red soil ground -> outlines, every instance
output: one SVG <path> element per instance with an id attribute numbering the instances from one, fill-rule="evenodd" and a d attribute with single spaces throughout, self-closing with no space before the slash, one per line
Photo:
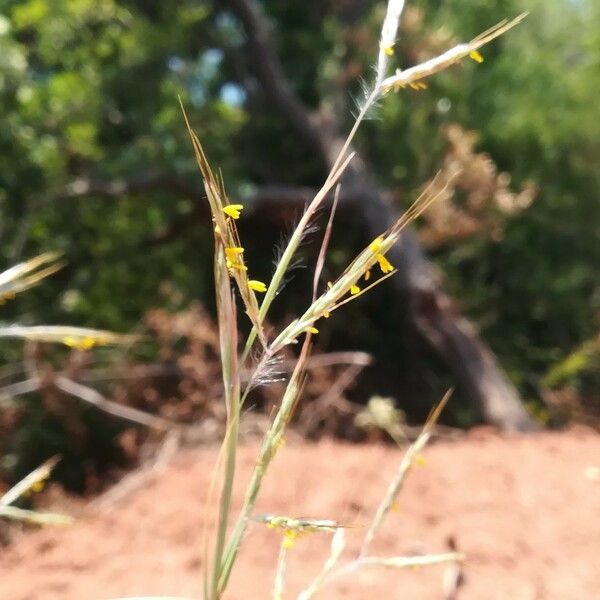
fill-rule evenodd
<path id="1" fill-rule="evenodd" d="M 399 507 L 389 518 L 373 546 L 372 553 L 387 555 L 446 551 L 449 535 L 465 555 L 464 582 L 456 597 L 460 599 L 503 600 L 539 599 L 586 600 L 600 597 L 600 438 L 592 432 L 580 429 L 568 432 L 507 436 L 474 431 L 458 441 L 433 444 L 425 451 L 426 463 L 413 469 L 400 496 Z M 148 475 L 138 489 L 101 511 L 97 504 L 88 506 L 74 525 L 64 529 L 46 529 L 21 535 L 0 557 L 0 599 L 5 600 L 95 600 L 138 595 L 168 595 L 201 598 L 201 522 L 215 451 L 206 449 L 180 453 L 166 469 Z M 349 445 L 328 441 L 314 445 L 290 442 L 279 451 L 256 512 L 332 518 L 359 525 L 348 530 L 347 558 L 358 550 L 367 523 L 401 459 L 401 451 L 380 445 Z M 369 568 L 332 582 L 316 596 L 325 599 L 440 599 L 445 566 L 405 570 Z M 269 599 L 280 536 L 259 523 L 251 523 L 227 599 Z M 314 534 L 298 540 L 290 555 L 285 598 L 294 598 L 319 569 L 329 550 L 330 534 Z M 241 450 L 240 471 L 248 473 L 257 447 L 251 443 Z"/>

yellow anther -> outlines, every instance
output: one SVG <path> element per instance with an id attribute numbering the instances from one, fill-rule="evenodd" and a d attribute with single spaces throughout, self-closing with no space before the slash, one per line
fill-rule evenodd
<path id="1" fill-rule="evenodd" d="M 33 484 L 30 489 L 32 490 L 30 491 L 37 493 L 43 490 L 44 486 L 44 482 L 43 480 L 39 480 L 34 483 Z"/>
<path id="2" fill-rule="evenodd" d="M 393 266 L 387 259 L 384 255 L 380 254 L 379 253 L 376 257 L 382 272 L 385 273 L 383 274 L 388 273 L 392 271 L 394 267 Z"/>
<path id="3" fill-rule="evenodd" d="M 233 262 L 237 256 L 243 253 L 244 252 L 244 248 L 240 247 L 226 247 L 225 250 L 226 258 Z"/>
<path id="4" fill-rule="evenodd" d="M 370 244 L 369 248 L 373 253 L 377 253 L 380 251 L 383 239 L 379 237 L 374 240 Z"/>
<path id="5" fill-rule="evenodd" d="M 267 288 L 265 283 L 261 281 L 255 280 L 249 280 L 248 283 L 249 288 L 257 292 L 259 292 L 263 293 L 267 291 Z"/>
<path id="6" fill-rule="evenodd" d="M 382 48 L 384 53 L 388 56 L 393 56 L 394 54 L 394 49 L 393 45 L 391 45 Z"/>
<path id="7" fill-rule="evenodd" d="M 484 58 L 480 53 L 478 50 L 473 50 L 469 52 L 469 57 L 473 60 L 478 63 L 480 63 L 484 62 Z"/>
<path id="8" fill-rule="evenodd" d="M 223 212 L 230 217 L 237 220 L 240 216 L 240 212 L 244 209 L 243 205 L 239 204 L 231 204 L 223 207 Z"/>
<path id="9" fill-rule="evenodd" d="M 66 346 L 82 350 L 87 350 L 91 348 L 96 344 L 96 340 L 90 337 L 80 338 L 75 337 L 71 336 L 66 336 L 62 341 Z"/>

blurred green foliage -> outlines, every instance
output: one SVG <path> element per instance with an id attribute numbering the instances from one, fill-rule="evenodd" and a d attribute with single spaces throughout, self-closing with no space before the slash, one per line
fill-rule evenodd
<path id="1" fill-rule="evenodd" d="M 211 307 L 210 227 L 194 213 L 195 203 L 203 201 L 200 183 L 176 98 L 180 94 L 213 164 L 222 170 L 230 193 L 241 199 L 261 183 L 318 184 L 324 170 L 269 104 L 251 72 L 242 29 L 223 3 L 200 0 L 0 0 L 0 255 L 4 267 L 46 250 L 63 251 L 69 266 L 50 281 L 2 308 L 5 321 L 67 323 L 127 331 L 136 327 L 148 307 L 181 307 L 198 298 Z M 439 129 L 449 122 L 480 133 L 479 151 L 488 152 L 501 170 L 511 174 L 514 187 L 529 179 L 540 189 L 532 206 L 507 222 L 500 242 L 483 233 L 434 251 L 448 289 L 475 322 L 525 396 L 535 397 L 545 375 L 599 330 L 600 126 L 596 104 L 600 93 L 600 4 L 594 0 L 446 0 L 408 1 L 407 26 L 394 56 L 398 65 L 407 65 L 481 32 L 502 19 L 530 9 L 526 22 L 484 50 L 484 65 L 469 62 L 431 80 L 429 90 L 386 97 L 356 142 L 384 185 L 408 199 L 439 169 L 446 147 Z M 293 89 L 308 106 L 330 105 L 350 123 L 362 82 L 369 79 L 384 2 L 306 0 L 302 3 L 265 0 L 277 47 Z M 334 345 L 367 345 L 378 355 L 379 379 L 395 385 L 398 375 L 430 381 L 433 368 L 407 362 L 399 369 L 397 357 L 415 340 L 390 339 L 392 349 L 381 341 L 392 330 L 376 304 L 395 301 L 382 290 L 363 308 L 354 307 L 334 325 Z M 261 255 L 266 238 L 278 238 L 264 223 L 246 227 L 250 258 Z M 333 265 L 342 264 L 349 249 L 347 236 L 332 249 Z M 157 182 L 136 193 L 126 191 L 132 182 Z M 361 230 L 355 222 L 347 228 L 361 244 Z M 6 360 L 19 354 L 13 347 L 1 348 Z M 268 277 L 268 267 L 256 265 L 257 276 Z M 372 393 L 395 393 L 383 385 Z M 196 194 L 182 193 L 183 186 L 198 190 Z"/>

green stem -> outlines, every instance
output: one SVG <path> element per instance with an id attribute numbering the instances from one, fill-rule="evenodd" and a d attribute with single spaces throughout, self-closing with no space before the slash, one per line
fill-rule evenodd
<path id="1" fill-rule="evenodd" d="M 218 589 L 219 594 L 225 590 L 239 547 L 242 538 L 246 529 L 248 520 L 254 507 L 265 473 L 281 442 L 283 433 L 291 415 L 300 386 L 299 385 L 300 376 L 303 371 L 303 360 L 301 356 L 284 394 L 281 405 L 268 432 L 263 441 L 256 464 L 249 483 L 246 489 L 246 494 L 243 505 L 224 552 Z"/>
<path id="2" fill-rule="evenodd" d="M 273 600 L 283 600 L 283 595 L 285 576 L 287 561 L 288 547 L 285 535 L 281 543 L 277 566 L 273 589 Z"/>
<path id="3" fill-rule="evenodd" d="M 215 252 L 215 284 L 217 292 L 217 300 L 222 372 L 224 389 L 225 402 L 227 409 L 227 432 L 224 442 L 225 460 L 219 506 L 219 511 L 209 595 L 207 600 L 217 600 L 220 595 L 218 588 L 220 570 L 226 538 L 236 466 L 240 411 L 240 382 L 237 358 L 237 323 L 235 303 L 223 254 L 217 245 Z"/>
<path id="4" fill-rule="evenodd" d="M 215 549 L 211 590 L 211 598 L 215 600 L 220 597 L 220 592 L 218 588 L 220 569 L 220 565 L 222 560 L 229 517 L 235 472 L 238 436 L 239 430 L 239 413 L 231 424 L 227 434 L 226 447 L 226 459 L 224 478 L 221 494 L 218 528 Z"/>

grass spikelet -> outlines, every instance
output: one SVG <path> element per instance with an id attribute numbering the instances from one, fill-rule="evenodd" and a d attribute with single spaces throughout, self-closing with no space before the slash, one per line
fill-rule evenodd
<path id="1" fill-rule="evenodd" d="M 58 253 L 48 252 L 14 266 L 0 273 L 0 304 L 7 300 L 11 299 L 18 293 L 28 289 L 38 283 L 40 280 L 53 274 L 63 267 L 65 263 L 58 261 L 61 255 Z"/>
<path id="2" fill-rule="evenodd" d="M 0 517 L 4 517 L 9 519 L 29 522 L 40 525 L 66 525 L 72 523 L 73 519 L 65 515 L 27 510 L 11 506 L 12 503 L 31 491 L 37 491 L 43 487 L 44 482 L 49 478 L 53 469 L 59 461 L 59 457 L 53 457 L 45 462 L 12 487 L 0 497 Z"/>
<path id="3" fill-rule="evenodd" d="M 0 326 L 0 338 L 19 338 L 33 341 L 62 344 L 80 350 L 88 350 L 95 346 L 127 345 L 140 340 L 139 336 L 131 335 L 117 334 L 109 331 L 67 326 L 48 326 L 44 325 L 36 326 L 6 325 L 8 326 Z"/>
<path id="4" fill-rule="evenodd" d="M 215 254 L 226 254 L 227 249 L 243 248 L 241 243 L 236 224 L 244 207 L 240 204 L 231 204 L 227 198 L 222 177 L 218 178 L 214 175 L 200 141 L 192 129 L 180 98 L 180 103 L 186 125 L 193 147 L 199 169 L 203 178 L 204 186 L 214 225 L 215 249 Z M 248 270 L 243 253 L 239 253 L 234 260 L 226 258 L 227 273 L 236 283 L 248 316 L 259 339 L 265 344 L 265 336 L 258 302 L 255 293 L 256 289 L 251 285 Z"/>
<path id="5" fill-rule="evenodd" d="M 483 62 L 482 56 L 477 50 L 522 22 L 526 17 L 528 13 L 524 13 L 509 21 L 505 20 L 468 42 L 457 45 L 438 56 L 405 70 L 397 70 L 395 74 L 381 81 L 381 93 L 384 94 L 391 90 L 398 90 L 415 84 L 421 80 L 444 70 L 458 63 L 466 57 L 470 56 L 478 62 Z"/>
<path id="6" fill-rule="evenodd" d="M 368 548 L 388 513 L 391 511 L 408 473 L 410 469 L 421 453 L 430 438 L 432 430 L 454 390 L 450 389 L 430 414 L 421 432 L 416 440 L 407 450 L 399 466 L 398 470 L 377 510 L 371 525 L 365 536 L 361 551 L 361 556 L 366 556 Z"/>

